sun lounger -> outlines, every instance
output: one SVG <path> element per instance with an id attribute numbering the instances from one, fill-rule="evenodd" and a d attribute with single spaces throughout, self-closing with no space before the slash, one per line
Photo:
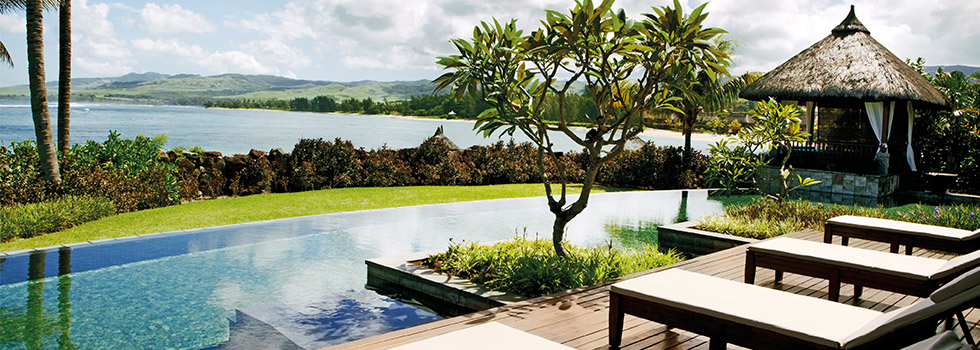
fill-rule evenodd
<path id="1" fill-rule="evenodd" d="M 690 272 L 675 268 L 616 283 L 610 289 L 609 339 L 611 348 L 617 348 L 621 345 L 624 315 L 629 314 L 707 336 L 711 339 L 709 349 L 724 349 L 728 343 L 755 349 L 895 349 L 910 345 L 933 336 L 939 321 L 947 319 L 955 313 L 971 306 L 980 298 L 980 268 L 972 270 L 949 282 L 930 295 L 908 306 L 894 309 L 886 313 L 877 311 Z"/>
<path id="2" fill-rule="evenodd" d="M 483 350 L 516 349 L 569 350 L 573 348 L 507 326 L 496 322 L 491 322 L 450 332 L 393 348 L 400 350 L 421 350 L 460 349 Z"/>
<path id="3" fill-rule="evenodd" d="M 781 282 L 783 272 L 796 273 L 829 280 L 829 300 L 838 301 L 841 283 L 854 284 L 855 296 L 860 298 L 863 286 L 924 297 L 929 295 L 943 284 L 965 272 L 980 265 L 980 251 L 945 260 L 894 254 L 884 252 L 834 245 L 783 237 L 779 237 L 749 245 L 746 252 L 745 271 L 744 282 L 750 284 L 755 283 L 756 267 L 772 269 L 776 271 L 776 282 Z"/>
<path id="4" fill-rule="evenodd" d="M 945 331 L 927 339 L 902 349 L 903 350 L 973 350 L 973 347 L 959 340 L 957 335 L 952 331 Z"/>
<path id="5" fill-rule="evenodd" d="M 829 219 L 825 224 L 824 243 L 831 243 L 833 236 L 842 236 L 842 245 L 848 245 L 849 238 L 856 238 L 889 243 L 892 253 L 898 253 L 900 245 L 904 245 L 906 254 L 911 255 L 913 247 L 942 250 L 962 254 L 980 250 L 980 230 L 972 231 L 946 227 L 921 224 L 892 220 L 856 216 L 840 216 Z"/>

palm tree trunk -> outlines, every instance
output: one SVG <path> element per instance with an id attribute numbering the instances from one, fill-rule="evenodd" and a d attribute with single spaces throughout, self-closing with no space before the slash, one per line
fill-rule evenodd
<path id="1" fill-rule="evenodd" d="M 47 102 L 43 53 L 43 9 L 41 0 L 27 0 L 26 7 L 27 49 L 29 84 L 31 96 L 32 113 L 37 141 L 37 146 L 41 172 L 44 178 L 56 183 L 60 183 L 60 174 L 57 157 L 54 145 Z"/>
<path id="2" fill-rule="evenodd" d="M 58 122 L 58 149 L 63 154 L 68 153 L 70 146 L 70 109 L 71 77 L 71 0 L 61 0 L 59 16 L 60 21 L 59 50 L 59 87 Z"/>

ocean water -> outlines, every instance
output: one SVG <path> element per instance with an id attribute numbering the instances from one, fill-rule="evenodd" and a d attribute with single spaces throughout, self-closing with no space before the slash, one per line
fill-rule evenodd
<path id="1" fill-rule="evenodd" d="M 472 121 L 421 119 L 389 116 L 254 110 L 210 109 L 195 107 L 76 103 L 72 105 L 71 120 L 71 139 L 73 143 L 83 143 L 88 140 L 102 142 L 106 140 L 110 130 L 118 131 L 125 138 L 131 138 L 138 134 L 150 136 L 165 134 L 169 137 L 166 148 L 199 146 L 209 151 L 217 151 L 227 155 L 247 152 L 252 149 L 267 151 L 279 147 L 288 153 L 301 138 L 343 139 L 352 141 L 355 146 L 370 149 L 385 147 L 394 149 L 416 147 L 433 134 L 438 126 L 443 126 L 445 134 L 460 147 L 465 148 L 474 145 L 487 145 L 502 140 L 506 142 L 511 140 L 510 136 L 485 138 L 475 132 Z M 0 142 L 5 145 L 12 141 L 34 140 L 35 136 L 29 103 L 25 101 L 0 101 Z M 559 150 L 581 150 L 578 146 L 562 135 L 551 138 Z M 661 145 L 681 146 L 684 140 L 679 137 L 663 137 L 653 138 L 642 136 Z M 695 149 L 707 149 L 707 142 L 695 140 L 692 144 Z M 52 124 L 56 124 L 57 110 L 55 106 L 50 109 Z M 527 141 L 518 131 L 514 139 L 518 142 Z"/>

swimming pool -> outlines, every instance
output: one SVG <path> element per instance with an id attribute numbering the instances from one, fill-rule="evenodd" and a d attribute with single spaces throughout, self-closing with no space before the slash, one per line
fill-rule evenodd
<path id="1" fill-rule="evenodd" d="M 301 217 L 71 245 L 47 250 L 0 255 L 0 348 L 57 348 L 74 344 L 83 348 L 219 348 L 228 344 L 230 335 L 245 334 L 231 341 L 261 344 L 283 335 L 294 345 L 305 349 L 326 346 L 434 320 L 439 317 L 365 290 L 365 259 L 445 248 L 449 240 L 492 241 L 513 237 L 519 231 L 549 237 L 552 218 L 544 198 L 521 198 L 384 209 Z M 587 210 L 569 225 L 567 237 L 573 244 L 594 245 L 609 241 L 625 246 L 614 233 L 616 227 L 648 227 L 652 223 L 669 223 L 721 212 L 722 203 L 707 198 L 706 191 L 649 191 L 594 194 Z"/>

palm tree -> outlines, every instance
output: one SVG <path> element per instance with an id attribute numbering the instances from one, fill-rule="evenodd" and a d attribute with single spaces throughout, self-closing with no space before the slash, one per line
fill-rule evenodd
<path id="1" fill-rule="evenodd" d="M 739 99 L 738 94 L 744 87 L 758 79 L 763 74 L 758 72 L 749 72 L 723 82 L 719 79 L 712 80 L 705 72 L 697 72 L 695 82 L 679 94 L 682 99 L 677 107 L 684 113 L 682 114 L 685 154 L 691 154 L 691 141 L 693 129 L 698 117 L 701 112 L 716 112 L 721 111 L 737 103 Z"/>
<path id="2" fill-rule="evenodd" d="M 60 32 L 59 37 L 60 41 L 59 52 L 59 77 L 58 130 L 58 150 L 64 154 L 68 152 L 70 147 L 70 117 L 71 49 L 71 0 L 60 0 L 59 20 Z"/>
<path id="3" fill-rule="evenodd" d="M 738 94 L 744 87 L 758 79 L 763 74 L 759 72 L 751 72 L 723 81 L 721 77 L 712 76 L 701 70 L 695 70 L 691 72 L 692 76 L 688 81 L 693 81 L 687 86 L 680 86 L 674 89 L 674 95 L 682 99 L 677 106 L 682 112 L 681 116 L 683 123 L 683 132 L 685 139 L 684 147 L 686 156 L 691 154 L 691 141 L 693 129 L 698 117 L 701 112 L 717 112 L 736 104 L 739 99 Z M 734 45 L 731 40 L 719 39 L 715 42 L 719 49 L 729 54 L 734 53 Z M 725 68 L 730 68 L 731 61 L 725 62 Z"/>
<path id="4" fill-rule="evenodd" d="M 41 172 L 44 178 L 55 183 L 60 183 L 60 174 L 57 156 L 53 140 L 47 103 L 47 93 L 45 85 L 45 75 L 43 53 L 43 8 L 44 2 L 40 0 L 27 0 L 25 5 L 26 11 L 27 43 L 28 73 L 31 98 L 32 112 L 37 142 L 37 148 Z"/>

